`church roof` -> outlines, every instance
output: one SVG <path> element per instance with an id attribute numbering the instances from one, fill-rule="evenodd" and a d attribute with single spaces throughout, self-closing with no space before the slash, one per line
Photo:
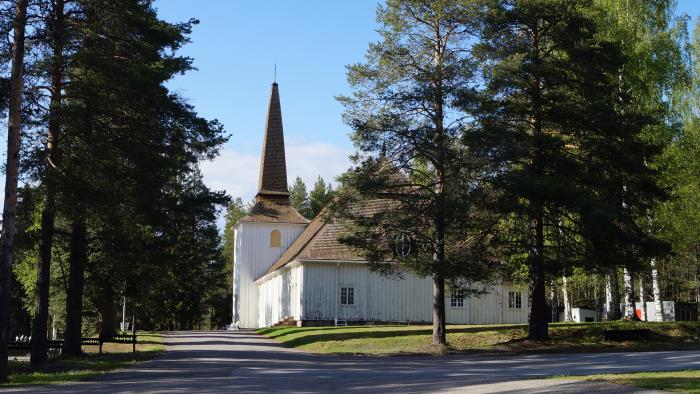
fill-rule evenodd
<path id="1" fill-rule="evenodd" d="M 273 82 L 270 98 L 266 124 L 260 168 L 259 183 L 259 194 L 271 193 L 275 194 L 288 192 L 283 129 L 278 84 Z"/>
<path id="2" fill-rule="evenodd" d="M 305 218 L 290 204 L 287 179 L 283 130 L 278 84 L 273 82 L 270 98 L 261 159 L 258 191 L 255 204 L 248 215 L 238 221 L 243 222 L 260 222 L 305 224 L 310 222 Z"/>
<path id="3" fill-rule="evenodd" d="M 273 272 L 296 260 L 347 261 L 366 261 L 360 256 L 349 247 L 339 242 L 338 237 L 345 231 L 341 225 L 333 222 L 323 210 L 306 228 L 301 234 L 269 269 L 263 276 Z M 387 208 L 386 200 L 378 200 L 365 204 L 361 209 L 361 214 L 372 214 Z"/>
<path id="4" fill-rule="evenodd" d="M 308 224 L 309 220 L 304 217 L 290 204 L 288 195 L 277 198 L 273 195 L 259 195 L 256 198 L 256 202 L 249 213 L 244 217 L 239 220 L 239 222 L 256 222 L 279 223 Z"/>

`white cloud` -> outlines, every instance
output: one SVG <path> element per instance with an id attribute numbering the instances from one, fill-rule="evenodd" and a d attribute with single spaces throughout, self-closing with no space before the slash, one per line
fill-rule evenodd
<path id="1" fill-rule="evenodd" d="M 286 155 L 288 182 L 292 183 L 296 176 L 300 176 L 310 190 L 319 174 L 325 181 L 332 181 L 335 185 L 335 178 L 349 168 L 351 149 L 328 143 L 308 143 L 303 141 L 291 140 L 286 143 Z M 260 155 L 241 152 L 232 147 L 227 146 L 222 150 L 220 155 L 212 161 L 202 163 L 201 168 L 205 182 L 209 187 L 215 190 L 224 190 L 233 197 L 240 197 L 245 201 L 250 201 L 255 195 L 257 191 L 259 171 Z"/>

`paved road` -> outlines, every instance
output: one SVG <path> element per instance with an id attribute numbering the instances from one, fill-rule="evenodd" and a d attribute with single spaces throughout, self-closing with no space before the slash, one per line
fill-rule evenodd
<path id="1" fill-rule="evenodd" d="M 176 332 L 165 335 L 167 351 L 163 356 L 114 373 L 106 374 L 90 381 L 18 390 L 36 393 L 63 392 L 266 392 L 286 391 L 307 392 L 339 392 L 344 391 L 367 392 L 547 392 L 572 392 L 591 391 L 615 393 L 636 391 L 628 387 L 592 382 L 538 379 L 546 376 L 566 374 L 570 375 L 648 370 L 700 369 L 700 351 L 686 351 L 642 353 L 616 353 L 500 356 L 461 355 L 447 356 L 404 356 L 388 357 L 315 355 L 283 347 L 274 342 L 248 331 L 222 332 Z"/>

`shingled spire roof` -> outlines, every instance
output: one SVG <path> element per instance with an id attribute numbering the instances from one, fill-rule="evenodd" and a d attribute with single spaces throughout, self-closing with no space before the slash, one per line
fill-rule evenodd
<path id="1" fill-rule="evenodd" d="M 265 222 L 288 223 L 309 223 L 290 203 L 288 190 L 282 121 L 278 85 L 275 81 L 272 86 L 262 152 L 258 190 L 256 197 L 256 202 L 249 214 L 239 221 L 243 222 Z"/>
<path id="2" fill-rule="evenodd" d="M 258 194 L 288 194 L 284 142 L 282 120 L 279 95 L 278 84 L 273 82 L 271 93 L 267 118 L 260 169 L 259 187 Z"/>

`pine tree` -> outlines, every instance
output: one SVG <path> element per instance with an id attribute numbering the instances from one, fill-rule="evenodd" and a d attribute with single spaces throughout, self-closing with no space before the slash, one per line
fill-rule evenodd
<path id="1" fill-rule="evenodd" d="M 296 208 L 298 212 L 308 219 L 312 219 L 315 215 L 313 215 L 311 209 L 310 205 L 309 196 L 307 192 L 306 186 L 301 178 L 297 176 L 295 180 L 294 184 L 289 187 L 290 201 L 291 205 Z"/>
<path id="2" fill-rule="evenodd" d="M 46 10 L 42 15 L 45 34 L 41 37 L 46 48 L 45 60 L 46 70 L 37 70 L 50 76 L 49 108 L 46 114 L 47 124 L 46 143 L 43 154 L 43 161 L 38 169 L 45 191 L 42 212 L 36 283 L 36 310 L 32 328 L 32 337 L 37 340 L 32 341 L 31 364 L 36 365 L 44 363 L 47 359 L 47 348 L 46 335 L 48 327 L 49 296 L 55 219 L 56 211 L 56 173 L 60 167 L 60 155 L 58 149 L 58 145 L 61 135 L 62 125 L 60 113 L 63 102 L 64 76 L 66 65 L 65 51 L 70 41 L 66 26 L 66 5 L 64 0 L 55 0 L 46 5 Z"/>
<path id="3" fill-rule="evenodd" d="M 446 345 L 445 285 L 461 288 L 478 281 L 486 281 L 499 265 L 489 251 L 491 237 L 488 231 L 495 221 L 478 208 L 478 202 L 487 200 L 488 191 L 481 187 L 478 179 L 485 169 L 460 144 L 466 122 L 456 107 L 457 102 L 470 103 L 470 86 L 473 76 L 473 64 L 468 52 L 474 28 L 465 23 L 476 8 L 472 2 L 437 1 L 433 2 L 391 0 L 377 10 L 381 41 L 370 45 L 366 63 L 348 66 L 348 80 L 353 90 L 353 96 L 339 98 L 346 108 L 345 120 L 354 129 L 353 140 L 357 149 L 354 168 L 340 178 L 342 186 L 334 209 L 338 218 L 347 224 L 349 232 L 340 240 L 359 251 L 373 268 L 385 272 L 408 270 L 433 280 L 433 345 Z M 319 195 L 324 184 L 317 182 Z M 394 260 L 390 266 L 382 263 Z"/>
<path id="4" fill-rule="evenodd" d="M 322 177 L 319 175 L 312 189 L 309 194 L 308 201 L 307 218 L 315 218 L 333 198 L 334 192 L 330 183 L 326 184 Z"/>
<path id="5" fill-rule="evenodd" d="M 93 0 L 80 3 L 83 17 L 78 34 L 81 45 L 69 70 L 72 78 L 66 89 L 67 104 L 62 112 L 67 131 L 63 146 L 60 208 L 73 224 L 70 265 L 65 351 L 69 354 L 78 353 L 82 319 L 80 304 L 85 294 L 95 305 L 101 318 L 100 332 L 106 335 L 114 331 L 115 301 L 125 295 L 137 305 L 152 283 L 147 280 L 157 272 L 157 258 L 167 254 L 168 221 L 174 213 L 164 208 L 177 206 L 165 192 L 174 180 L 192 175 L 199 160 L 213 157 L 226 138 L 220 123 L 200 118 L 189 105 L 166 88 L 165 83 L 175 75 L 191 69 L 191 60 L 173 53 L 188 41 L 187 36 L 196 21 L 180 24 L 171 24 L 159 20 L 150 2 L 131 0 L 110 1 Z M 89 269 L 90 283 L 85 283 L 85 269 Z"/>
<path id="6" fill-rule="evenodd" d="M 19 175 L 20 150 L 22 123 L 22 100 L 24 85 L 25 32 L 27 23 L 27 16 L 28 0 L 19 0 L 16 4 L 14 16 L 14 27 L 9 101 L 7 158 L 5 187 L 0 254 L 0 382 L 6 381 L 8 377 L 8 351 L 10 311 L 11 279 L 11 268 L 13 260 L 14 242 L 16 231 L 17 197 L 17 191 Z"/>
<path id="7" fill-rule="evenodd" d="M 480 126 L 470 137 L 470 141 L 501 169 L 490 180 L 503 194 L 498 210 L 510 218 L 502 232 L 512 261 L 527 266 L 530 284 L 529 339 L 543 340 L 548 338 L 545 292 L 546 275 L 560 271 L 562 266 L 611 267 L 629 264 L 636 265 L 663 248 L 641 230 L 634 219 L 664 194 L 655 183 L 656 172 L 644 165 L 644 159 L 659 153 L 659 146 L 639 139 L 643 129 L 658 121 L 633 110 L 619 111 L 617 71 L 625 62 L 618 44 L 598 38 L 597 9 L 590 1 L 528 1 L 497 1 L 490 4 L 484 19 L 484 38 L 480 45 L 480 56 L 485 65 L 486 89 L 478 117 Z"/>

